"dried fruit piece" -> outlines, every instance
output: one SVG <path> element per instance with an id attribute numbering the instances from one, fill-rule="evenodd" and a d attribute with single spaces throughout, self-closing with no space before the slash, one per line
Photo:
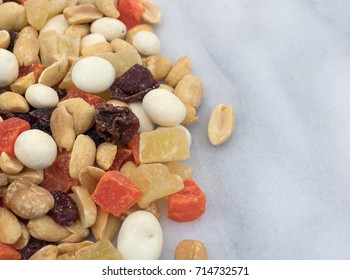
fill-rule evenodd
<path id="1" fill-rule="evenodd" d="M 42 248 L 48 245 L 52 244 L 52 243 L 34 238 L 35 237 L 31 237 L 28 243 L 24 248 L 19 251 L 21 255 L 23 260 L 28 260 L 31 256 Z"/>
<path id="2" fill-rule="evenodd" d="M 115 170 L 119 171 L 122 166 L 125 162 L 133 160 L 133 153 L 130 149 L 122 148 L 118 148 L 117 151 L 116 155 L 112 164 L 109 170 Z"/>
<path id="3" fill-rule="evenodd" d="M 117 2 L 119 3 L 118 4 L 117 8 L 120 13 L 120 15 L 118 19 L 120 20 L 126 25 L 127 29 L 129 29 L 141 23 L 141 17 L 144 11 L 144 7 L 143 6 L 140 2 L 140 0 L 121 0 Z"/>
<path id="4" fill-rule="evenodd" d="M 139 134 L 135 134 L 134 136 L 127 144 L 128 147 L 132 152 L 136 165 L 140 165 L 139 154 L 139 148 L 140 136 Z"/>
<path id="5" fill-rule="evenodd" d="M 91 105 L 92 105 L 96 108 L 99 105 L 105 102 L 102 98 L 94 94 L 88 93 L 81 90 L 75 87 L 71 87 L 68 91 L 66 96 L 62 99 L 62 101 L 67 99 L 76 98 L 81 98 Z"/>
<path id="6" fill-rule="evenodd" d="M 218 104 L 214 109 L 211 114 L 208 126 L 208 135 L 210 142 L 214 145 L 219 145 L 225 143 L 229 138 L 232 134 L 234 126 L 234 121 L 233 106 L 227 106 L 223 104 Z"/>
<path id="7" fill-rule="evenodd" d="M 48 213 L 48 215 L 56 221 L 56 222 L 62 226 L 69 226 L 73 224 L 79 217 L 79 215 L 78 208 L 75 202 L 65 193 L 61 191 L 53 191 L 51 193 L 54 199 L 54 206 Z"/>
<path id="8" fill-rule="evenodd" d="M 117 78 L 112 85 L 110 94 L 112 99 L 115 99 L 126 102 L 132 102 L 141 101 L 146 94 L 148 92 L 153 89 L 158 88 L 160 83 L 154 79 L 152 74 L 146 67 L 136 64 L 132 67 L 121 76 Z"/>
<path id="9" fill-rule="evenodd" d="M 184 182 L 184 188 L 180 191 L 176 193 L 172 194 L 168 196 L 168 218 L 175 221 L 180 222 L 185 222 L 192 221 L 198 218 L 205 212 L 206 208 L 206 197 L 200 188 L 193 179 L 185 179 Z"/>
<path id="10" fill-rule="evenodd" d="M 18 76 L 19 78 L 27 75 L 32 72 L 33 72 L 35 77 L 35 81 L 37 82 L 42 72 L 45 70 L 46 66 L 42 64 L 33 64 L 29 66 L 23 66 L 19 67 L 19 74 Z"/>
<path id="11" fill-rule="evenodd" d="M 21 258 L 21 254 L 17 251 L 11 246 L 7 244 L 1 243 L 0 241 L 0 260 L 20 260 Z"/>
<path id="12" fill-rule="evenodd" d="M 96 112 L 96 129 L 98 134 L 103 137 L 106 142 L 110 142 L 117 145 L 127 144 L 137 132 L 140 126 L 138 118 L 135 115 L 128 107 L 114 106 L 110 104 L 103 103 L 97 107 Z"/>
<path id="13" fill-rule="evenodd" d="M 206 260 L 208 259 L 208 255 L 205 247 L 203 243 L 199 240 L 183 240 L 176 246 L 175 253 L 175 260 Z"/>
<path id="14" fill-rule="evenodd" d="M 168 164 L 168 166 L 170 173 L 178 175 L 183 179 L 192 178 L 193 176 L 193 168 L 187 164 L 186 163 L 173 161 Z"/>
<path id="15" fill-rule="evenodd" d="M 99 241 L 98 241 L 92 245 L 84 247 L 75 252 L 75 257 L 76 255 L 77 260 L 121 260 L 122 258 L 120 253 L 113 245 L 108 239 L 103 239 Z"/>
<path id="16" fill-rule="evenodd" d="M 117 171 L 107 171 L 101 178 L 92 196 L 93 200 L 104 210 L 114 215 L 114 216 L 118 216 L 133 205 L 139 200 L 143 193 L 126 177 Z"/>

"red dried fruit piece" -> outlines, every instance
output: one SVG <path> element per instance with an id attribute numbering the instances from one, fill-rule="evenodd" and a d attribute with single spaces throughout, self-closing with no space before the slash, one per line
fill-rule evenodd
<path id="1" fill-rule="evenodd" d="M 117 8 L 121 15 L 117 18 L 121 21 L 126 25 L 127 29 L 130 29 L 135 26 L 140 24 L 142 19 L 141 18 L 142 15 L 144 11 L 144 7 L 141 3 L 140 0 L 119 0 Z"/>
<path id="2" fill-rule="evenodd" d="M 60 191 L 53 191 L 51 193 L 54 199 L 54 206 L 47 214 L 52 218 L 59 224 L 64 227 L 72 225 L 74 222 L 78 220 L 79 216 L 78 206 L 70 196 L 64 192 Z"/>
<path id="3" fill-rule="evenodd" d="M 95 202 L 97 204 L 104 210 L 110 213 L 115 216 L 118 216 L 128 209 L 133 205 L 140 199 L 142 195 L 142 191 L 137 188 L 129 179 L 117 171 L 107 171 L 101 178 L 97 185 L 95 190 L 91 196 Z"/>
<path id="4" fill-rule="evenodd" d="M 140 165 L 139 154 L 139 148 L 140 136 L 139 134 L 135 134 L 133 138 L 127 143 L 128 148 L 132 151 L 133 157 L 136 164 L 136 165 Z"/>
<path id="5" fill-rule="evenodd" d="M 206 197 L 200 188 L 193 179 L 189 178 L 184 180 L 184 188 L 180 191 L 176 193 L 172 194 L 168 196 L 168 218 L 175 221 L 180 222 L 185 222 L 192 221 L 198 218 L 205 212 L 206 208 Z"/>
<path id="6" fill-rule="evenodd" d="M 110 170 L 115 170 L 119 171 L 125 162 L 133 160 L 133 153 L 130 149 L 122 148 L 118 147 L 116 155 L 114 159 L 113 163 L 109 169 Z"/>
<path id="7" fill-rule="evenodd" d="M 65 150 L 61 151 L 63 152 L 58 153 L 55 162 L 50 166 L 44 169 L 44 178 L 40 186 L 50 191 L 51 192 L 56 190 L 61 191 L 66 193 L 70 190 L 73 185 L 78 185 L 80 184 L 78 180 L 72 178 L 69 173 L 69 165 L 71 154 L 72 153 Z"/>
<path id="8" fill-rule="evenodd" d="M 7 244 L 1 243 L 0 241 L 0 260 L 20 260 L 21 258 L 21 254 L 11 246 Z"/>
<path id="9" fill-rule="evenodd" d="M 69 89 L 67 95 L 61 100 L 64 100 L 72 98 L 77 98 L 79 97 L 86 101 L 88 103 L 96 108 L 99 105 L 105 102 L 106 101 L 102 98 L 96 95 L 82 91 L 75 87 L 73 87 Z"/>
<path id="10" fill-rule="evenodd" d="M 139 120 L 129 107 L 121 106 L 114 106 L 111 104 L 103 103 L 96 108 L 96 130 L 97 134 L 101 136 L 106 142 L 110 142 L 117 145 L 123 145 L 128 143 L 133 137 L 137 132 L 140 126 Z"/>
<path id="11" fill-rule="evenodd" d="M 15 157 L 14 148 L 16 139 L 22 132 L 30 129 L 30 124 L 26 121 L 19 118 L 13 117 L 15 118 L 10 118 L 1 122 L 0 121 L 0 154 L 2 153 L 1 152 L 5 152 L 9 155 L 13 157 Z"/>
<path id="12" fill-rule="evenodd" d="M 37 82 L 42 72 L 45 70 L 46 66 L 42 64 L 32 64 L 28 66 L 20 66 L 19 69 L 19 73 L 18 78 L 25 76 L 32 72 L 34 72 L 35 80 Z"/>
<path id="13" fill-rule="evenodd" d="M 121 76 L 115 79 L 114 83 L 110 86 L 110 93 L 111 99 L 114 99 L 126 102 L 134 102 L 141 101 L 146 94 L 148 92 L 153 89 L 158 88 L 160 84 L 159 82 L 155 80 L 151 72 L 146 67 L 136 64 L 133 66 Z"/>

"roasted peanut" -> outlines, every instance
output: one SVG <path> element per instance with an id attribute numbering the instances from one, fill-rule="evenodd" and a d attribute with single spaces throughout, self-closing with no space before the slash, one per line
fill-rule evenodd
<path id="1" fill-rule="evenodd" d="M 219 145 L 224 143 L 228 140 L 232 133 L 234 128 L 234 118 L 233 107 L 222 104 L 218 104 L 214 109 L 211 114 L 208 126 L 208 135 L 210 142 L 214 145 Z"/>
<path id="2" fill-rule="evenodd" d="M 30 73 L 24 76 L 17 79 L 14 83 L 10 85 L 10 88 L 12 92 L 18 93 L 22 95 L 26 92 L 27 88 L 35 83 L 35 77 L 34 72 L 30 72 Z"/>
<path id="3" fill-rule="evenodd" d="M 90 32 L 90 28 L 89 24 L 73 24 L 75 25 L 70 25 L 65 32 L 65 35 L 78 35 L 82 38 L 89 34 Z"/>
<path id="4" fill-rule="evenodd" d="M 1 30 L 0 33 L 0 48 L 5 49 L 7 49 L 10 43 L 10 35 L 8 31 L 6 30 Z"/>
<path id="5" fill-rule="evenodd" d="M 118 1 L 116 0 L 95 0 L 95 4 L 96 6 L 99 10 L 102 13 L 107 17 L 113 18 L 117 18 L 121 15 L 120 14 L 116 7 Z"/>
<path id="6" fill-rule="evenodd" d="M 91 197 L 90 193 L 84 188 L 81 186 L 74 186 L 73 185 L 72 190 L 74 194 L 74 199 L 78 206 L 80 220 L 84 228 L 88 228 L 90 227 L 95 223 L 97 215 L 97 208 L 95 203 Z"/>
<path id="7" fill-rule="evenodd" d="M 117 52 L 128 48 L 135 49 L 135 47 L 131 44 L 124 40 L 119 38 L 113 39 L 110 43 L 113 49 L 113 51 L 117 53 Z"/>
<path id="8" fill-rule="evenodd" d="M 65 228 L 71 232 L 71 235 L 68 237 L 61 240 L 60 242 L 69 243 L 79 242 L 81 241 L 89 235 L 89 229 L 85 228 L 82 224 L 80 220 L 77 220 L 74 224 Z"/>
<path id="9" fill-rule="evenodd" d="M 49 86 L 53 86 L 59 83 L 64 77 L 68 71 L 68 62 L 67 58 L 64 54 L 59 60 L 48 67 L 43 71 L 39 78 L 39 83 Z"/>
<path id="10" fill-rule="evenodd" d="M 171 69 L 172 65 L 170 59 L 162 55 L 157 54 L 159 55 L 155 55 L 149 56 L 143 59 L 143 66 L 150 70 L 155 80 L 161 80 L 166 77 Z"/>
<path id="11" fill-rule="evenodd" d="M 203 89 L 202 82 L 197 76 L 191 75 L 186 75 L 180 80 L 176 86 L 174 93 L 180 100 L 192 106 L 196 109 L 200 106 L 203 96 Z"/>
<path id="12" fill-rule="evenodd" d="M 161 20 L 162 16 L 162 14 L 160 8 L 151 0 L 141 0 L 141 4 L 143 5 L 145 9 L 143 13 L 142 14 L 142 19 L 149 23 L 155 24 L 159 24 Z"/>
<path id="13" fill-rule="evenodd" d="M 113 240 L 116 234 L 119 229 L 121 224 L 121 220 L 119 218 L 112 215 L 106 211 L 105 211 L 98 206 L 97 209 L 97 215 L 96 222 L 92 225 L 91 229 L 94 236 L 97 241 L 103 239 L 107 239 L 111 241 Z"/>
<path id="14" fill-rule="evenodd" d="M 97 54 L 112 52 L 113 50 L 113 49 L 110 43 L 106 42 L 99 42 L 81 50 L 82 55 L 84 56 L 99 55 Z"/>
<path id="15" fill-rule="evenodd" d="M 56 245 L 47 245 L 40 249 L 32 255 L 29 259 L 30 260 L 56 260 L 59 250 Z"/>
<path id="16" fill-rule="evenodd" d="M 3 173 L 0 173 L 0 187 L 5 186 L 7 186 L 8 182 L 7 176 Z M 1 194 L 1 191 L 0 193 Z M 1 198 L 1 195 L 0 196 Z"/>
<path id="17" fill-rule="evenodd" d="M 8 175 L 7 173 L 7 177 L 10 184 L 11 183 L 17 179 L 19 179 L 21 178 L 29 181 L 35 184 L 39 184 L 43 181 L 44 173 L 43 175 L 43 170 L 33 169 L 32 169 L 25 167 L 20 173 L 13 175 Z"/>
<path id="18" fill-rule="evenodd" d="M 13 246 L 16 250 L 20 250 L 22 249 L 28 244 L 30 237 L 29 231 L 27 229 L 26 225 L 24 223 L 20 222 L 21 229 L 22 231 L 21 235 L 17 241 L 13 245 Z"/>
<path id="19" fill-rule="evenodd" d="M 117 152 L 117 146 L 113 144 L 108 142 L 103 142 L 105 143 L 101 143 L 97 148 L 96 157 L 96 162 L 100 168 L 102 168 L 104 170 L 108 170 L 111 166 L 113 163 L 115 156 Z"/>
<path id="20" fill-rule="evenodd" d="M 27 17 L 26 12 L 24 6 L 12 1 L 11 2 L 7 2 L 0 5 L 0 30 L 15 31 L 19 31 L 23 28 L 28 25 Z"/>
<path id="21" fill-rule="evenodd" d="M 49 3 L 49 13 L 48 18 L 50 18 L 50 19 L 55 16 L 62 13 L 64 9 L 65 9 L 67 5 L 66 0 L 50 0 Z"/>
<path id="22" fill-rule="evenodd" d="M 41 62 L 47 67 L 55 63 L 59 58 L 59 51 L 58 49 L 60 38 L 56 31 L 52 30 L 41 33 L 40 32 L 39 38 L 40 54 Z"/>
<path id="23" fill-rule="evenodd" d="M 10 92 L 5 92 L 0 95 L 0 110 L 3 110 L 8 111 L 14 113 L 27 113 L 29 110 L 29 105 L 25 98 L 19 94 L 18 93 Z"/>
<path id="24" fill-rule="evenodd" d="M 65 8 L 63 12 L 64 15 L 70 24 L 78 24 L 89 23 L 94 21 L 104 16 L 103 15 L 95 6 L 94 6 L 90 4 L 81 4 L 83 5 L 74 6 Z"/>
<path id="25" fill-rule="evenodd" d="M 198 121 L 198 117 L 196 113 L 196 109 L 192 106 L 186 103 L 184 103 L 186 110 L 186 116 L 184 120 L 183 120 L 181 124 L 185 126 L 189 126 Z"/>
<path id="26" fill-rule="evenodd" d="M 22 231 L 20 224 L 18 220 L 14 214 L 9 210 L 3 207 L 0 207 L 0 242 L 7 244 L 13 244 L 20 238 Z"/>
<path id="27" fill-rule="evenodd" d="M 190 60 L 187 56 L 181 56 L 176 62 L 168 74 L 165 80 L 167 84 L 174 88 L 175 88 L 178 82 L 185 76 L 191 74 L 191 68 L 192 68 Z"/>
<path id="28" fill-rule="evenodd" d="M 33 37 L 38 38 L 39 35 L 37 30 L 35 29 L 31 26 L 27 26 L 23 28 L 18 34 L 18 36 L 25 35 L 23 34 L 28 34 Z"/>
<path id="29" fill-rule="evenodd" d="M 13 52 L 17 59 L 19 64 L 19 66 L 28 66 L 34 63 L 40 62 L 39 61 L 39 42 L 38 38 L 29 33 L 26 33 L 19 36 L 18 37 L 15 43 L 14 47 Z"/>
<path id="30" fill-rule="evenodd" d="M 8 186 L 6 193 L 4 197 L 4 201 L 7 207 L 12 210 L 15 214 L 22 218 L 27 219 L 32 219 L 40 217 L 46 214 L 54 205 L 54 201 L 53 197 L 50 192 L 43 188 L 33 183 L 28 180 L 22 179 L 17 179 Z"/>
<path id="31" fill-rule="evenodd" d="M 178 260 L 206 260 L 208 259 L 208 255 L 206 249 L 204 245 L 201 241 L 197 240 L 183 240 L 176 246 L 175 253 L 175 259 Z"/>
<path id="32" fill-rule="evenodd" d="M 92 166 L 87 166 L 83 168 L 82 168 L 79 174 L 79 180 L 82 186 L 83 187 L 91 193 L 95 190 L 97 184 L 102 176 L 105 172 L 105 171 L 99 168 Z"/>
<path id="33" fill-rule="evenodd" d="M 5 173 L 9 175 L 15 175 L 22 171 L 23 167 L 23 164 L 17 159 L 8 155 L 6 152 L 2 152 L 0 156 L 0 169 Z"/>
<path id="34" fill-rule="evenodd" d="M 24 6 L 26 10 L 27 19 L 30 25 L 36 29 L 37 30 L 41 30 L 42 28 L 45 24 L 48 18 L 49 14 L 49 0 L 29 0 L 25 1 Z"/>

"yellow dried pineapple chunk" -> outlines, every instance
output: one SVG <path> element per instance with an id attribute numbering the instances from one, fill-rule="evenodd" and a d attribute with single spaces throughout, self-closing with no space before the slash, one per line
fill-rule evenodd
<path id="1" fill-rule="evenodd" d="M 190 158 L 190 152 L 188 139 L 185 130 L 181 128 L 173 127 L 166 128 L 147 132 L 143 132 L 140 134 L 139 153 L 139 158 L 141 163 L 169 162 L 170 161 L 184 160 Z"/>
<path id="2" fill-rule="evenodd" d="M 122 258 L 120 253 L 113 245 L 108 239 L 103 239 L 98 241 L 92 245 L 85 247 L 82 248 L 75 252 L 75 256 L 77 260 L 121 260 Z"/>
<path id="3" fill-rule="evenodd" d="M 137 203 L 140 208 L 145 208 L 152 202 L 163 197 L 176 192 L 180 191 L 184 186 L 183 181 L 180 176 L 176 175 L 170 173 L 167 166 L 163 164 L 159 163 L 154 163 L 150 164 L 142 164 L 132 173 L 130 178 L 139 188 L 143 193 L 142 197 Z"/>

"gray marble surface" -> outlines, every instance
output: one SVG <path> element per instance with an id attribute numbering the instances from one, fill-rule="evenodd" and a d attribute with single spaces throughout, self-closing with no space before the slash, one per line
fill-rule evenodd
<path id="1" fill-rule="evenodd" d="M 210 259 L 350 259 L 350 55 L 350 1 L 340 0 L 182 0 L 156 0 L 163 12 L 163 21 L 156 31 L 162 42 L 162 53 L 174 61 L 182 55 L 188 55 L 192 61 L 193 73 L 201 78 L 204 84 L 204 100 L 198 112 L 199 122 L 190 127 L 192 134 L 191 160 L 186 161 L 195 168 L 194 178 L 207 194 L 207 211 L 199 220 L 188 223 L 176 223 L 168 220 L 164 211 L 161 221 L 164 232 L 164 246 L 163 259 L 172 259 L 175 246 L 181 239 L 200 239 L 206 244 Z M 232 104 L 235 110 L 236 126 L 231 139 L 223 145 L 215 147 L 210 144 L 207 135 L 207 125 L 211 110 L 219 103 Z"/>

